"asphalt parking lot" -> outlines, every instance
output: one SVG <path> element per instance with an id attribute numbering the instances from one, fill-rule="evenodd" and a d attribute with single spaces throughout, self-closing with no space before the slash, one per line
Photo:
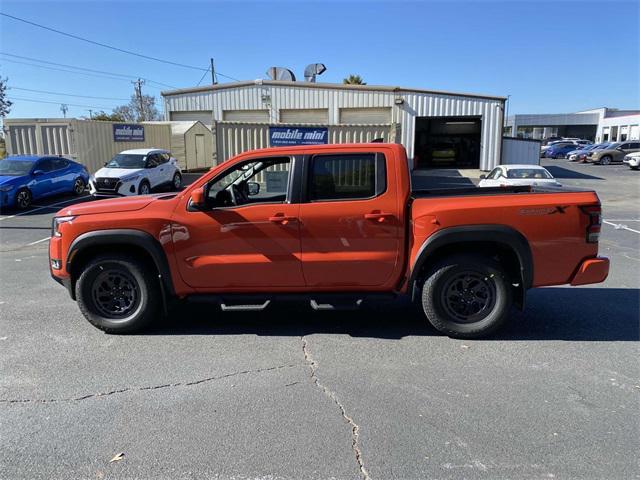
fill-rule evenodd
<path id="1" fill-rule="evenodd" d="M 63 289 L 50 278 L 47 263 L 47 241 L 54 212 L 77 199 L 56 198 L 25 213 L 0 215 L 0 478 L 300 479 L 547 478 L 639 479 L 640 423 L 639 303 L 640 295 L 640 174 L 622 166 L 579 165 L 562 160 L 545 160 L 543 164 L 564 184 L 597 189 L 605 210 L 600 248 L 611 260 L 611 273 L 605 284 L 573 288 L 549 288 L 530 291 L 526 312 L 513 311 L 511 324 L 495 338 L 478 341 L 456 341 L 440 335 L 402 302 L 357 312 L 327 313 L 287 307 L 260 313 L 220 313 L 216 306 L 189 306 L 145 336 L 109 336 L 90 326 Z"/>

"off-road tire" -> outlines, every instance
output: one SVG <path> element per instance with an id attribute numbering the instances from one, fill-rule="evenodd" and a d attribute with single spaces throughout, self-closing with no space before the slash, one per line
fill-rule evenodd
<path id="1" fill-rule="evenodd" d="M 513 287 L 506 271 L 498 262 L 486 256 L 469 254 L 460 254 L 447 257 L 435 264 L 425 275 L 421 292 L 421 306 L 430 323 L 439 331 L 453 338 L 478 338 L 489 335 L 503 325 L 507 319 L 513 300 Z M 478 295 L 487 297 L 477 301 L 475 294 L 465 291 L 464 296 L 459 288 L 465 284 L 464 278 L 471 279 L 474 290 L 478 290 Z M 472 311 L 479 306 L 480 310 L 465 320 L 459 311 L 468 308 Z"/>
<path id="2" fill-rule="evenodd" d="M 75 286 L 75 291 L 78 305 L 85 318 L 96 327 L 108 333 L 121 334 L 141 332 L 160 317 L 161 293 L 157 276 L 151 267 L 130 255 L 106 254 L 93 258 L 84 266 Z M 120 314 L 107 315 L 104 311 L 110 307 L 104 307 L 109 301 L 109 289 L 105 290 L 105 283 L 109 283 L 111 278 L 122 277 L 120 285 L 125 285 L 127 281 L 134 287 L 129 292 L 135 291 L 135 300 L 131 301 L 131 307 Z M 111 271 L 114 277 L 108 277 Z"/>

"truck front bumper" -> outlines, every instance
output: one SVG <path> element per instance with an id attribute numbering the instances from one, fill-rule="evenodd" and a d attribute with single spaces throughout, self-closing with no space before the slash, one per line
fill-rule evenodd
<path id="1" fill-rule="evenodd" d="M 573 286 L 598 283 L 602 282 L 607 278 L 609 271 L 609 259 L 604 257 L 596 257 L 594 258 L 587 259 L 582 262 L 570 283 Z"/>

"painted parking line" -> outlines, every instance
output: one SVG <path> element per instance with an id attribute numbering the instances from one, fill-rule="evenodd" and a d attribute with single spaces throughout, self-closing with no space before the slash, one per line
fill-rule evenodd
<path id="1" fill-rule="evenodd" d="M 640 230 L 635 230 L 624 224 L 613 223 L 613 222 L 607 220 L 603 220 L 603 223 L 612 226 L 617 230 L 627 230 L 636 233 L 640 234 Z"/>
<path id="2" fill-rule="evenodd" d="M 16 214 L 4 217 L 0 217 L 0 221 L 9 219 L 28 214 L 32 214 L 34 212 L 45 209 L 49 209 L 66 204 L 70 202 L 76 202 L 80 203 L 78 198 L 73 198 L 53 204 L 49 205 L 41 206 L 36 207 L 38 208 L 28 210 L 23 212 L 16 213 Z"/>
<path id="3" fill-rule="evenodd" d="M 48 237 L 32 242 L 26 245 L 29 246 L 35 245 L 41 243 L 45 241 L 47 241 L 51 238 L 49 235 Z"/>

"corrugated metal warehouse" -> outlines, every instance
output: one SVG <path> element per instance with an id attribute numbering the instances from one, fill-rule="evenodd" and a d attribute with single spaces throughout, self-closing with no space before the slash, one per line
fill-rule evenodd
<path id="1" fill-rule="evenodd" d="M 197 120 L 212 128 L 214 135 L 214 157 L 218 163 L 241 151 L 269 146 L 273 139 L 268 136 L 270 126 L 309 126 L 326 127 L 328 133 L 324 142 L 369 141 L 380 137 L 405 145 L 415 168 L 471 168 L 489 170 L 501 162 L 502 139 L 505 97 L 464 94 L 384 86 L 352 85 L 266 80 L 256 80 L 163 92 L 166 120 L 178 121 Z"/>

